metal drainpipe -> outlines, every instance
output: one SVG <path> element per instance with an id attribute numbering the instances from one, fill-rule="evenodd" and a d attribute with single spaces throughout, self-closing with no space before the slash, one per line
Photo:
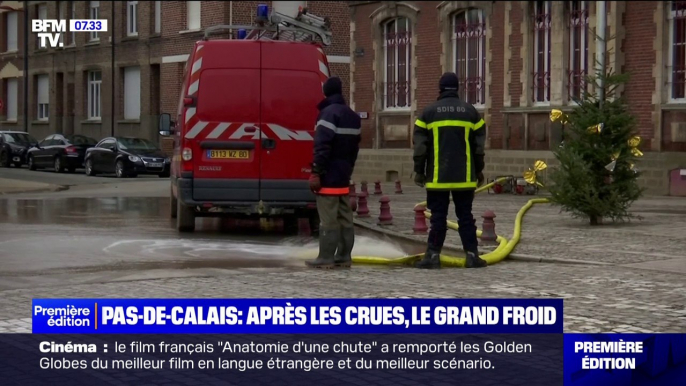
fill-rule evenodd
<path id="1" fill-rule="evenodd" d="M 111 46 L 111 132 L 110 137 L 115 135 L 115 71 L 115 30 L 116 22 L 115 24 L 116 4 L 118 2 L 112 2 L 112 9 Z"/>
<path id="2" fill-rule="evenodd" d="M 24 42 L 23 46 L 24 54 L 24 64 L 23 72 L 24 80 L 23 84 L 24 92 L 23 98 L 24 102 L 24 131 L 27 132 L 29 131 L 29 84 L 29 75 L 28 71 L 29 55 L 29 43 L 28 45 L 29 37 L 29 8 L 28 1 L 23 1 L 24 15 Z"/>
<path id="3" fill-rule="evenodd" d="M 603 76 L 605 75 L 606 37 L 606 1 L 597 1 L 597 29 L 596 52 L 598 72 L 600 72 Z M 598 79 L 599 86 L 598 95 L 600 108 L 602 108 L 605 97 L 605 89 L 604 78 L 602 77 Z"/>

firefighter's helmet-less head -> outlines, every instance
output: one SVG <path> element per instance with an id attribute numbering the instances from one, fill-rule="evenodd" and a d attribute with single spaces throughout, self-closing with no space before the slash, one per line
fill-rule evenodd
<path id="1" fill-rule="evenodd" d="M 459 88 L 459 80 L 456 74 L 452 72 L 445 72 L 441 77 L 439 81 L 439 89 L 441 93 L 448 90 L 452 90 L 457 91 Z"/>

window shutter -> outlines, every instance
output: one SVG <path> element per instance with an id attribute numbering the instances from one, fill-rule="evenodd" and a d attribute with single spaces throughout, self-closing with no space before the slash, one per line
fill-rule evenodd
<path id="1" fill-rule="evenodd" d="M 18 40 L 18 12 L 11 12 L 7 14 L 7 50 L 10 51 L 17 50 Z"/>
<path id="2" fill-rule="evenodd" d="M 124 84 L 125 119 L 140 119 L 140 67 L 125 67 Z"/>
<path id="3" fill-rule="evenodd" d="M 49 77 L 46 73 L 45 75 L 39 75 L 37 78 L 37 100 L 38 104 L 49 104 Z"/>
<path id="4" fill-rule="evenodd" d="M 288 16 L 293 17 L 297 16 L 300 7 L 305 7 L 306 3 L 305 1 L 272 1 L 272 7 L 273 11 Z"/>
<path id="5" fill-rule="evenodd" d="M 7 79 L 7 120 L 17 120 L 18 108 L 18 80 L 15 78 L 11 79 Z"/>
<path id="6" fill-rule="evenodd" d="M 197 29 L 201 28 L 201 1 L 187 1 L 187 24 L 188 24 L 187 28 L 190 30 Z"/>

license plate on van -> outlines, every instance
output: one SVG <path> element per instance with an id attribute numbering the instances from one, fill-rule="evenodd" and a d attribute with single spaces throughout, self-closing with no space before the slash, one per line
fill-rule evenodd
<path id="1" fill-rule="evenodd" d="M 251 153 L 247 150 L 207 150 L 207 158 L 212 159 L 248 159 Z"/>

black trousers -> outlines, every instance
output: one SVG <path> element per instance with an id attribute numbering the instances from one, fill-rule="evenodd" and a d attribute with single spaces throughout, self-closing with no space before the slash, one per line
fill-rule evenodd
<path id="1" fill-rule="evenodd" d="M 475 192 L 472 190 L 453 190 L 451 191 L 427 190 L 427 207 L 431 212 L 431 217 L 430 221 L 431 227 L 428 240 L 428 248 L 435 252 L 440 253 L 445 241 L 447 230 L 447 219 L 451 195 L 455 206 L 456 215 L 458 219 L 459 233 L 464 250 L 478 255 L 478 240 L 477 240 L 475 220 L 472 213 L 472 206 Z"/>

